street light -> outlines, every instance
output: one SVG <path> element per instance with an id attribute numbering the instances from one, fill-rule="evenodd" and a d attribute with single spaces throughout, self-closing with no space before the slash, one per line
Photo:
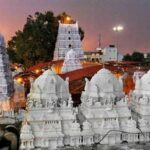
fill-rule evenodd
<path id="1" fill-rule="evenodd" d="M 113 29 L 114 32 L 118 33 L 124 30 L 124 27 L 121 25 L 116 25 L 118 26 L 114 26 Z M 117 52 L 119 48 L 118 47 L 118 36 L 116 34 L 116 44 Z M 118 60 L 118 51 L 117 53 L 117 62 Z"/>
<path id="2" fill-rule="evenodd" d="M 124 30 L 124 27 L 122 25 L 118 25 L 118 26 L 113 27 L 113 31 L 118 32 L 120 32 Z"/>

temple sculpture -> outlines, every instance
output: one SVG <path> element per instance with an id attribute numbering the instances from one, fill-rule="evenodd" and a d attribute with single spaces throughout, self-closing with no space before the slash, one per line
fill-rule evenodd
<path id="1" fill-rule="evenodd" d="M 128 107 L 128 103 L 123 92 L 123 89 L 121 81 L 116 78 L 110 71 L 104 68 L 100 70 L 99 70 L 92 78 L 90 82 L 87 78 L 86 83 L 84 91 L 82 92 L 81 99 L 82 102 L 80 108 L 79 107 L 80 122 L 83 123 L 87 121 L 90 123 L 93 130 L 92 135 L 93 133 L 92 143 L 96 143 L 100 141 L 107 133 L 108 132 L 112 130 L 123 131 L 127 131 L 128 126 L 127 128 L 126 124 L 132 122 L 131 118 L 131 112 Z M 110 144 L 121 143 L 121 141 L 126 140 L 123 138 L 127 135 L 120 132 L 117 132 L 113 131 L 100 143 L 105 144 Z"/>
<path id="2" fill-rule="evenodd" d="M 150 78 L 150 71 L 137 81 L 136 87 L 132 94 L 126 96 L 123 91 L 123 85 L 121 79 L 117 79 L 108 69 L 103 68 L 94 75 L 91 80 L 85 79 L 86 82 L 84 90 L 81 95 L 81 104 L 77 107 L 73 107 L 73 103 L 71 95 L 69 91 L 69 79 L 64 80 L 57 75 L 50 69 L 46 70 L 41 76 L 31 83 L 31 88 L 27 102 L 27 111 L 21 129 L 21 143 L 20 150 L 33 149 L 48 149 L 55 150 L 60 147 L 70 146 L 76 147 L 86 145 L 91 145 L 95 143 L 108 144 L 112 145 L 124 142 L 141 142 L 150 141 L 150 130 L 149 126 L 150 122 L 149 108 Z M 132 104 L 130 101 L 132 98 Z"/>
<path id="3" fill-rule="evenodd" d="M 67 53 L 65 57 L 64 62 L 62 67 L 62 71 L 60 72 L 64 73 L 80 69 L 82 68 L 82 66 L 80 62 L 80 58 L 79 60 L 77 53 L 74 51 L 76 50 L 70 49 Z"/>
<path id="4" fill-rule="evenodd" d="M 131 97 L 131 108 L 134 117 L 137 122 L 137 124 L 138 128 L 142 131 L 144 136 L 142 136 L 140 137 L 140 141 L 146 140 L 146 141 L 150 140 L 150 135 L 149 137 L 150 131 L 150 127 L 149 129 L 150 121 L 150 69 L 149 71 L 142 76 L 142 77 L 137 79 L 135 84 L 135 90 L 132 92 Z"/>
<path id="5" fill-rule="evenodd" d="M 76 119 L 76 114 L 79 113 L 75 111 L 75 108 L 73 108 L 73 104 L 71 96 L 69 92 L 68 81 L 68 79 L 64 80 L 57 75 L 50 69 L 48 69 L 39 77 L 32 83 L 30 92 L 28 96 L 27 112 L 25 120 L 26 123 L 23 123 L 21 131 L 21 145 L 20 149 L 29 149 L 34 147 L 35 148 L 44 148 L 55 149 L 62 146 L 67 145 L 73 145 L 71 146 L 79 145 L 80 133 L 80 126 Z M 32 139 L 29 135 L 27 136 L 27 133 L 30 134 L 29 129 L 29 125 L 34 137 Z M 27 126 L 28 124 L 28 129 L 23 126 Z M 26 137 L 30 137 L 29 141 Z M 35 144 L 29 144 L 31 143 L 29 142 L 33 143 Z"/>

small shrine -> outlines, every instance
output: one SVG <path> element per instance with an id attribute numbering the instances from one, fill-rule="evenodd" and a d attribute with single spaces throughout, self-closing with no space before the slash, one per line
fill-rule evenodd
<path id="1" fill-rule="evenodd" d="M 65 57 L 64 62 L 62 67 L 62 71 L 60 72 L 64 73 L 80 69 L 82 68 L 82 66 L 80 62 L 80 58 L 79 60 L 77 53 L 74 51 L 76 50 L 70 49 L 67 53 Z"/>

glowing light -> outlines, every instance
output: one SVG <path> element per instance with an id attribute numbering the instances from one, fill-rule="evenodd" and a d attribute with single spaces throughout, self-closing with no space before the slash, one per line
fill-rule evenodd
<path id="1" fill-rule="evenodd" d="M 23 79 L 21 78 L 17 78 L 17 82 L 20 83 L 24 82 L 23 81 Z"/>
<path id="2" fill-rule="evenodd" d="M 38 69 L 36 69 L 35 72 L 37 74 L 41 71 Z"/>
<path id="3" fill-rule="evenodd" d="M 16 71 L 18 68 L 16 65 L 15 67 Z"/>
<path id="4" fill-rule="evenodd" d="M 71 17 L 67 16 L 66 19 L 66 21 L 71 21 Z"/>
<path id="5" fill-rule="evenodd" d="M 117 27 L 113 27 L 113 31 L 116 31 L 117 29 Z"/>
<path id="6" fill-rule="evenodd" d="M 118 25 L 118 26 L 113 27 L 113 31 L 119 32 L 125 29 L 124 28 L 122 25 Z"/>

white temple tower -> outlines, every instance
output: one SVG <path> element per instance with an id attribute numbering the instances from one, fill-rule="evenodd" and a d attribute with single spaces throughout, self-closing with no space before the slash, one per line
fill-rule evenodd
<path id="1" fill-rule="evenodd" d="M 0 109 L 4 110 L 5 112 L 5 109 L 8 109 L 9 98 L 12 96 L 14 91 L 13 82 L 11 71 L 9 65 L 9 59 L 6 51 L 4 38 L 1 34 L 0 36 Z"/>
<path id="2" fill-rule="evenodd" d="M 65 57 L 65 56 L 70 49 L 71 46 L 76 52 L 78 56 L 78 58 L 82 59 L 83 57 L 83 52 L 81 44 L 81 39 L 79 33 L 79 27 L 77 22 L 73 24 L 67 24 L 59 22 L 59 26 L 57 39 L 54 53 L 54 60 L 58 60 L 66 58 Z"/>
<path id="3" fill-rule="evenodd" d="M 49 69 L 46 71 L 31 84 L 31 90 L 28 96 L 28 112 L 25 119 L 28 123 L 28 125 L 30 125 L 30 130 L 32 130 L 32 135 L 33 135 L 31 140 L 31 136 L 28 136 L 29 130 L 24 130 L 28 127 L 29 129 L 29 126 L 25 125 L 27 126 L 22 125 L 21 134 L 21 145 L 20 149 L 22 150 L 26 150 L 26 146 L 30 146 L 27 144 L 29 140 L 32 144 L 33 143 L 32 147 L 44 149 L 49 149 L 53 150 L 63 146 L 66 145 L 78 146 L 80 141 L 80 126 L 76 119 L 76 112 L 73 107 L 73 102 L 71 96 L 69 92 L 69 86 L 68 77 L 65 81 L 53 72 L 53 71 Z"/>
<path id="4" fill-rule="evenodd" d="M 138 126 L 143 133 L 144 136 L 140 136 L 140 141 L 144 141 L 142 140 L 149 141 L 150 139 L 150 135 L 149 137 L 150 129 L 149 127 L 150 123 L 150 69 L 148 72 L 144 74 L 141 78 L 137 78 L 136 81 L 135 85 L 135 89 L 131 95 L 131 107 L 133 114 L 134 117 L 138 124 Z"/>
<path id="5" fill-rule="evenodd" d="M 115 131 L 126 131 L 130 129 L 134 130 L 134 129 L 138 132 L 135 126 L 130 124 L 133 124 L 133 120 L 131 118 L 131 112 L 128 107 L 127 100 L 123 92 L 123 89 L 121 81 L 116 78 L 110 71 L 104 68 L 100 70 L 92 77 L 90 81 L 86 78 L 86 83 L 84 91 L 82 92 L 81 99 L 82 103 L 79 109 L 80 122 L 84 125 L 86 121 L 90 124 L 92 130 L 93 130 L 91 134 L 89 132 L 89 135 L 93 136 L 93 137 L 92 141 L 96 143 L 100 141 L 101 141 L 101 145 L 102 144 L 111 144 L 120 143 L 125 140 L 129 140 L 127 139 L 123 139 L 129 134 L 120 133 Z M 109 131 L 110 133 L 102 141 L 101 140 Z M 135 138 L 133 134 L 130 135 L 133 139 Z M 131 126 L 126 126 L 128 122 Z M 110 132 L 110 131 L 114 130 L 114 132 Z M 84 134 L 83 137 L 84 139 Z"/>
<path id="6" fill-rule="evenodd" d="M 83 68 L 82 67 L 81 62 L 80 64 L 80 59 L 79 59 L 77 54 L 75 50 L 71 49 L 67 52 L 67 53 L 65 57 L 64 64 L 63 62 L 62 71 L 60 72 L 64 73 L 79 69 Z"/>

